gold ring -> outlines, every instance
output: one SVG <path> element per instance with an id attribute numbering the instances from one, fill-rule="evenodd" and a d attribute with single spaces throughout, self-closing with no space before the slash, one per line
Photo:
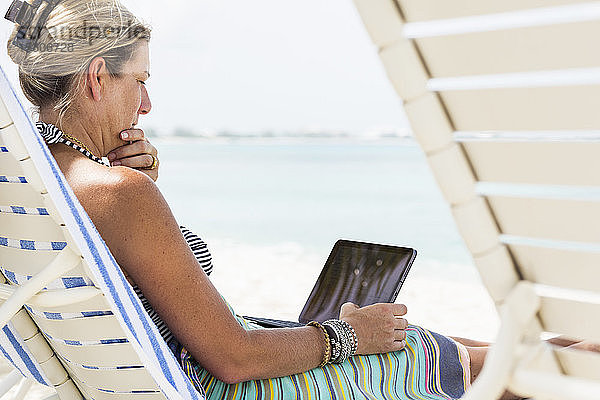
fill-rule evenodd
<path id="1" fill-rule="evenodd" d="M 157 168 L 158 164 L 158 159 L 154 155 L 150 154 L 153 160 L 152 165 L 143 169 L 149 170 L 153 170 Z"/>

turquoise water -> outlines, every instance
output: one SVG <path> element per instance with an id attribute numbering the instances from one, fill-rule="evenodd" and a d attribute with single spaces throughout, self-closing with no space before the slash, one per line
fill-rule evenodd
<path id="1" fill-rule="evenodd" d="M 257 246 L 295 243 L 310 251 L 326 256 L 334 242 L 339 238 L 379 242 L 412 247 L 418 250 L 419 258 L 444 263 L 471 265 L 470 257 L 454 225 L 449 208 L 445 203 L 429 170 L 421 150 L 412 142 L 392 141 L 385 143 L 348 143 L 317 141 L 310 143 L 263 143 L 249 141 L 224 143 L 190 139 L 182 142 L 161 142 L 157 144 L 161 161 L 159 185 L 179 222 L 192 228 L 207 240 L 229 240 Z"/>

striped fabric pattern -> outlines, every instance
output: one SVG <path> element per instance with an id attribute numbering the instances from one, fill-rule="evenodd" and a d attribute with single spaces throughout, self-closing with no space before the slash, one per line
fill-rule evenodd
<path id="1" fill-rule="evenodd" d="M 37 122 L 36 127 L 46 143 L 49 144 L 53 144 L 61 142 L 61 139 L 63 139 L 63 132 L 58 128 L 52 124 L 41 122 Z"/>
<path id="2" fill-rule="evenodd" d="M 206 275 L 210 275 L 213 269 L 212 261 L 212 257 L 205 242 L 201 238 L 191 231 L 184 226 L 180 226 L 181 232 L 200 265 L 206 274 Z"/>
<path id="3" fill-rule="evenodd" d="M 87 157 L 97 162 L 106 166 L 110 166 L 107 162 L 101 158 L 97 157 L 92 154 L 86 149 L 75 143 L 66 135 L 58 128 L 54 125 L 40 121 L 36 123 L 37 130 L 43 138 L 47 144 L 62 143 L 75 149 L 83 154 Z"/>
<path id="4" fill-rule="evenodd" d="M 172 338 L 173 340 L 173 335 L 167 325 L 163 321 L 160 317 L 158 313 L 154 310 L 149 301 L 146 299 L 141 290 L 137 285 L 133 285 L 134 291 L 141 301 L 142 305 L 152 321 L 154 323 L 163 339 L 168 343 Z"/>
<path id="5" fill-rule="evenodd" d="M 20 239 L 16 239 L 8 238 L 0 236 L 0 246 L 8 247 L 22 250 L 43 251 L 58 251 L 63 249 L 67 246 L 67 242 L 57 241 L 53 241 L 49 242 L 43 241 L 36 241 Z"/>
<path id="6" fill-rule="evenodd" d="M 0 205 L 0 213 L 10 213 L 14 214 L 33 215 L 38 215 L 49 216 L 48 209 L 39 207 L 37 208 L 30 208 L 18 206 L 4 206 Z"/>
<path id="7" fill-rule="evenodd" d="M 71 277 L 63 277 L 51 282 L 46 285 L 45 290 L 67 289 L 84 286 L 94 286 L 93 282 L 88 277 L 75 276 Z M 0 270 L 6 278 L 12 283 L 18 285 L 22 285 L 33 277 L 29 275 L 25 275 L 9 270 L 3 266 L 0 266 Z"/>
<path id="8" fill-rule="evenodd" d="M 48 340 L 71 346 L 92 346 L 96 345 L 111 344 L 126 343 L 129 341 L 125 338 L 116 338 L 110 339 L 94 340 L 84 341 L 78 340 L 58 339 L 51 336 L 47 333 L 44 333 Z"/>
<path id="9" fill-rule="evenodd" d="M 73 361 L 67 358 L 68 357 L 61 356 L 61 359 L 71 364 L 85 369 L 92 370 L 103 370 L 107 371 L 116 370 L 126 370 L 143 368 L 143 366 L 141 365 L 128 366 L 106 367 L 97 366 L 81 364 Z M 125 393 L 134 393 L 137 391 L 131 391 L 129 392 L 122 392 Z M 147 391 L 150 392 L 156 392 L 154 391 Z"/>
<path id="10" fill-rule="evenodd" d="M 27 181 L 25 177 L 19 176 L 10 176 L 0 175 L 0 183 L 27 183 Z"/>
<path id="11" fill-rule="evenodd" d="M 43 385 L 51 386 L 49 380 L 25 344 L 22 338 L 17 333 L 11 322 L 0 329 L 0 351 L 5 358 L 26 377 L 34 380 Z"/>
<path id="12" fill-rule="evenodd" d="M 112 311 L 87 311 L 81 312 L 65 313 L 45 312 L 33 309 L 29 306 L 25 305 L 25 307 L 30 314 L 43 318 L 47 319 L 56 320 L 65 320 L 81 318 L 93 317 L 100 316 L 113 315 Z"/>
<path id="13" fill-rule="evenodd" d="M 304 373 L 279 378 L 250 381 L 232 385 L 218 380 L 201 367 L 181 345 L 171 344 L 179 359 L 183 369 L 195 385 L 204 388 L 207 399 L 291 399 L 299 400 L 318 399 L 379 399 L 383 400 L 400 399 L 428 399 L 435 400 L 460 398 L 470 385 L 470 375 L 469 358 L 465 348 L 448 338 L 420 327 L 411 325 L 407 330 L 406 346 L 404 350 L 392 353 L 364 356 L 355 356 L 341 364 L 329 364 L 322 368 L 316 368 Z M 239 323 L 247 329 L 263 329 L 256 325 L 236 316 Z"/>

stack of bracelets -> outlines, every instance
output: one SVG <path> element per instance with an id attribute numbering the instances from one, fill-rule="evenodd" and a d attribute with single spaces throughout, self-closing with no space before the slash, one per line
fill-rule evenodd
<path id="1" fill-rule="evenodd" d="M 345 361 L 356 354 L 358 343 L 358 339 L 355 331 L 350 324 L 342 320 L 331 319 L 321 323 L 312 321 L 307 324 L 309 326 L 317 326 L 322 332 L 325 339 L 326 348 L 322 362 L 318 367 L 322 367 L 328 363 L 341 363 Z"/>

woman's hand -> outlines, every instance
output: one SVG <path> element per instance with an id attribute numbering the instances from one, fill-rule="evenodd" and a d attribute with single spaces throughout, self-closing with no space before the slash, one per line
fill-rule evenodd
<path id="1" fill-rule="evenodd" d="M 339 319 L 346 321 L 355 329 L 358 339 L 358 345 L 357 354 L 370 354 L 383 353 L 400 350 L 405 347 L 406 331 L 408 324 L 407 320 L 401 317 L 407 313 L 407 308 L 404 304 L 381 303 L 363 307 L 361 308 L 352 303 L 344 303 L 341 308 Z"/>
<path id="2" fill-rule="evenodd" d="M 136 169 L 146 174 L 155 182 L 158 177 L 158 170 L 159 162 L 157 156 L 157 150 L 148 140 L 145 136 L 143 130 L 139 129 L 129 129 L 121 132 L 121 139 L 130 143 L 117 148 L 111 151 L 107 156 L 112 166 L 117 166 L 121 165 Z M 154 168 L 150 169 L 155 164 Z"/>

